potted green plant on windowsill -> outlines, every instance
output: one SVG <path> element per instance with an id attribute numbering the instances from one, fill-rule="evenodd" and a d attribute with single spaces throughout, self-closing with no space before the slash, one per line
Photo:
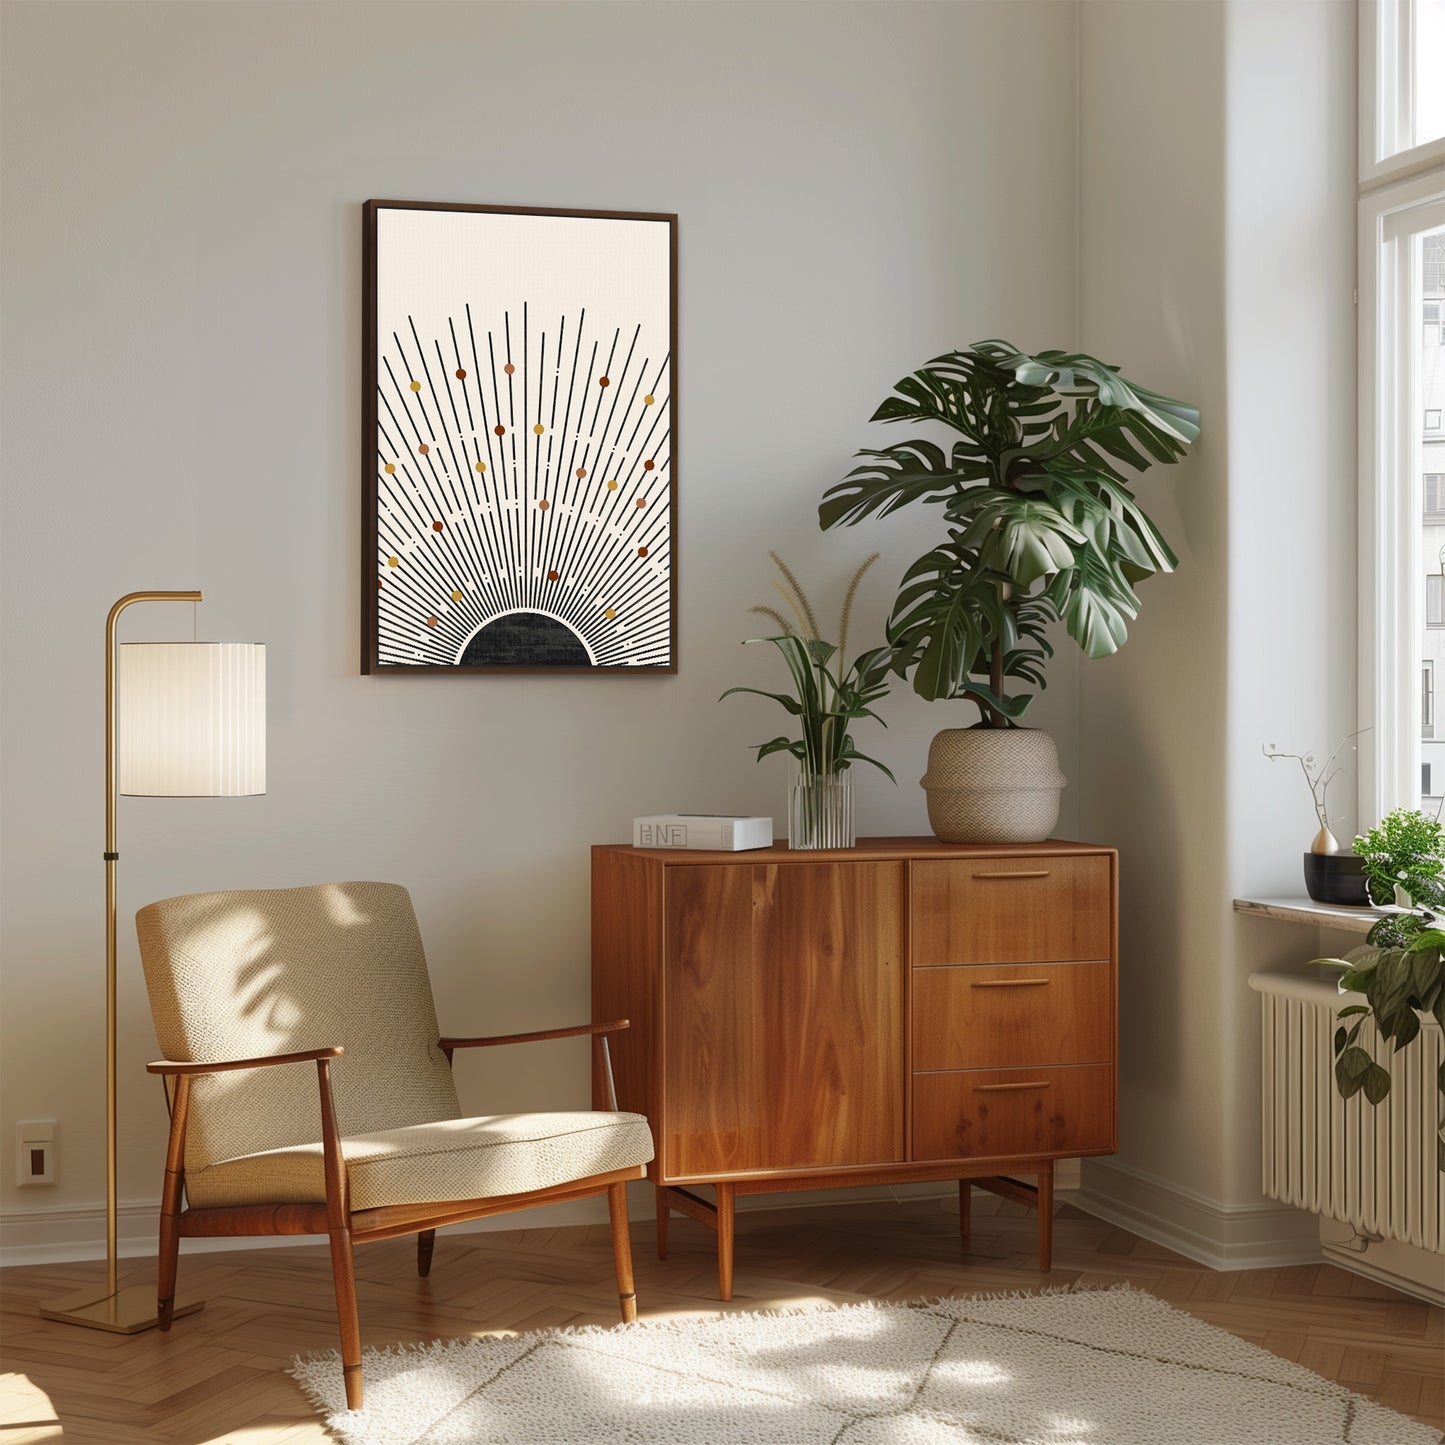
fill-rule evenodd
<path id="1" fill-rule="evenodd" d="M 926 438 L 857 453 L 866 460 L 824 495 L 819 521 L 826 530 L 922 501 L 942 506 L 945 537 L 908 568 L 886 627 L 895 669 L 924 698 L 970 700 L 981 714 L 974 728 L 947 729 L 933 740 L 925 782 L 933 831 L 948 841 L 1034 841 L 1048 836 L 1057 819 L 1062 777 L 1051 737 L 1018 724 L 1035 690 L 1045 687 L 1044 662 L 1053 653 L 1044 629 L 1058 619 L 1089 657 L 1105 657 L 1122 646 L 1139 604 L 1134 586 L 1156 572 L 1172 570 L 1177 560 L 1160 532 L 1138 505 L 1119 465 L 1137 470 L 1178 460 L 1199 433 L 1197 409 L 1127 382 L 1115 368 L 1087 355 L 1048 351 L 1030 356 L 1004 341 L 986 341 L 936 358 L 900 382 L 874 414 L 873 421 L 935 423 L 956 435 L 950 451 Z"/>
<path id="2" fill-rule="evenodd" d="M 1371 899 L 1379 906 L 1402 900 L 1407 906 L 1378 920 L 1366 935 L 1366 944 L 1341 958 L 1315 960 L 1343 967 L 1340 990 L 1363 995 L 1365 1002 L 1340 1009 L 1341 1024 L 1334 1034 L 1336 1083 L 1343 1099 L 1362 1092 L 1373 1106 L 1383 1101 L 1391 1090 L 1391 1074 L 1359 1039 L 1366 1024 L 1396 1052 L 1412 1044 L 1420 1034 L 1422 1015 L 1432 1016 L 1438 1027 L 1445 1028 L 1445 936 L 1439 915 L 1445 907 L 1445 826 L 1417 811 L 1398 808 L 1367 833 L 1355 838 L 1354 851 L 1361 857 Z M 1445 1172 L 1445 1065 L 1441 1064 L 1437 1081 L 1437 1167 Z"/>

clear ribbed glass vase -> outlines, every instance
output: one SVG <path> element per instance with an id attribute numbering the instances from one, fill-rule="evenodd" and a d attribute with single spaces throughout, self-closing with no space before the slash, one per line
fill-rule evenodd
<path id="1" fill-rule="evenodd" d="M 853 788 L 851 769 L 829 774 L 798 773 L 789 787 L 788 804 L 788 844 L 791 849 L 827 849 L 852 847 L 855 843 Z"/>

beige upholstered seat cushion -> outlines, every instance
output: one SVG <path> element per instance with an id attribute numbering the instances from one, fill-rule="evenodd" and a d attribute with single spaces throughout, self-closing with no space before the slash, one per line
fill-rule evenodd
<path id="1" fill-rule="evenodd" d="M 394 1204 L 434 1203 L 518 1194 L 645 1163 L 653 1157 L 653 1142 L 645 1117 L 632 1113 L 579 1112 L 518 1114 L 442 1121 L 386 1130 L 342 1139 L 354 1211 Z M 224 1161 L 187 1175 L 187 1193 L 192 1207 L 289 1202 L 325 1202 L 322 1146 L 318 1143 L 270 1150 Z"/>

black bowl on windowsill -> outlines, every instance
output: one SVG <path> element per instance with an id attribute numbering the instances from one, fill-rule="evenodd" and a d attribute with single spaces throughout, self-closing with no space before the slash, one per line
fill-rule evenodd
<path id="1" fill-rule="evenodd" d="M 1369 904 L 1362 858 L 1353 853 L 1319 854 L 1304 852 L 1304 876 L 1307 893 L 1312 900 L 1321 903 L 1348 906 L 1365 906 Z"/>

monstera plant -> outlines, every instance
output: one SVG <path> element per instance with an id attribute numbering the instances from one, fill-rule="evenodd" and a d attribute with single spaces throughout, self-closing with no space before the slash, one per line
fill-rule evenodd
<path id="1" fill-rule="evenodd" d="M 1091 658 L 1117 651 L 1139 606 L 1134 586 L 1152 573 L 1172 570 L 1177 558 L 1135 498 L 1116 462 L 1137 470 L 1178 460 L 1199 432 L 1198 410 L 1128 382 L 1112 367 L 1090 356 L 1048 351 L 1031 357 L 1004 341 L 985 341 L 935 359 L 898 383 L 871 420 L 935 422 L 959 435 L 949 451 L 925 438 L 858 453 L 867 460 L 826 493 L 819 512 L 824 529 L 891 512 L 913 501 L 941 504 L 947 537 L 912 565 L 905 574 L 888 628 L 901 676 L 912 671 L 914 689 L 929 699 L 968 697 L 978 704 L 986 726 L 1004 727 L 1024 713 L 1032 694 L 1005 690 L 1010 679 L 1043 688 L 1042 660 L 1051 653 L 1043 628 L 1055 616 Z"/>
<path id="2" fill-rule="evenodd" d="M 1199 434 L 1198 410 L 1129 382 L 1113 367 L 1090 356 L 1049 350 L 1033 356 L 995 339 L 938 357 L 900 382 L 873 415 L 873 421 L 932 423 L 955 436 L 949 449 L 926 437 L 858 453 L 863 463 L 825 494 L 819 512 L 823 528 L 853 523 L 918 501 L 941 506 L 944 537 L 906 570 L 887 628 L 896 670 L 928 699 L 968 699 L 978 706 L 982 730 L 1013 729 L 1044 681 L 1044 661 L 1053 653 L 1045 629 L 1056 618 L 1090 657 L 1104 657 L 1121 647 L 1140 604 L 1135 589 L 1142 578 L 1174 568 L 1176 558 L 1161 533 L 1137 503 L 1125 472 L 1177 461 Z"/>

